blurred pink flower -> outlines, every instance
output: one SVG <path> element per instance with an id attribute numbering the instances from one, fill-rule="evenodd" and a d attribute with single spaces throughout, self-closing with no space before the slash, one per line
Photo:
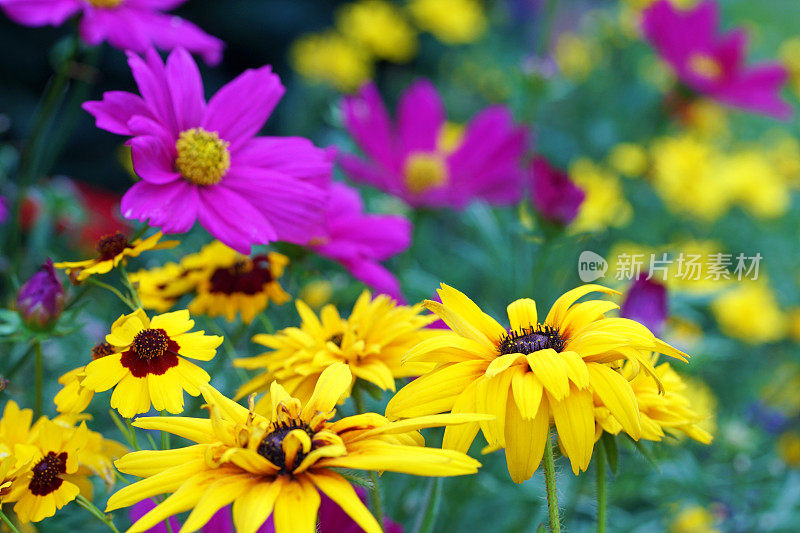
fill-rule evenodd
<path id="1" fill-rule="evenodd" d="M 309 246 L 318 254 L 341 263 L 353 276 L 379 292 L 387 294 L 399 302 L 405 302 L 399 284 L 393 274 L 379 263 L 407 249 L 411 242 L 412 224 L 403 216 L 364 214 L 362 201 L 358 191 L 342 183 L 331 183 L 328 202 L 325 211 L 325 221 L 320 233 L 310 240 Z"/>
<path id="2" fill-rule="evenodd" d="M 79 25 L 81 38 L 90 45 L 95 46 L 105 41 L 119 49 L 142 53 L 152 46 L 169 51 L 178 47 L 182 47 L 201 56 L 207 64 L 216 65 L 221 61 L 224 44 L 221 40 L 209 35 L 192 23 L 161 11 L 171 10 L 183 4 L 187 0 L 0 0 L 0 6 L 11 19 L 20 24 L 30 26 L 61 25 L 70 17 L 81 14 Z"/>
<path id="3" fill-rule="evenodd" d="M 659 336 L 663 332 L 663 328 L 669 314 L 667 292 L 666 287 L 661 283 L 653 279 L 648 279 L 644 276 L 640 276 L 630 287 L 620 308 L 620 316 L 634 320 L 642 324 L 652 331 L 654 335 Z"/>
<path id="4" fill-rule="evenodd" d="M 553 167 L 544 157 L 535 157 L 530 166 L 531 189 L 531 202 L 542 217 L 552 222 L 564 225 L 571 223 L 577 217 L 581 205 L 585 197 L 584 191 L 571 181 L 568 173 Z"/>
<path id="5" fill-rule="evenodd" d="M 726 34 L 718 34 L 719 17 L 717 4 L 711 0 L 706 0 L 690 10 L 684 11 L 673 6 L 669 0 L 658 0 L 643 13 L 643 26 L 645 37 L 661 56 L 673 68 L 680 80 L 692 89 L 731 106 L 788 120 L 792 113 L 792 108 L 780 96 L 780 91 L 788 77 L 787 70 L 777 62 L 757 64 L 749 67 L 744 64 L 747 38 L 743 29 L 736 29 Z"/>
<path id="6" fill-rule="evenodd" d="M 146 221 L 168 233 L 186 232 L 198 221 L 216 238 L 244 254 L 249 254 L 252 245 L 280 240 L 305 244 L 322 221 L 322 210 L 331 170 L 330 155 L 306 139 L 291 137 L 256 137 L 284 93 L 284 87 L 269 66 L 247 71 L 223 87 L 206 103 L 198 67 L 187 51 L 180 48 L 172 52 L 165 65 L 154 49 L 149 49 L 144 59 L 129 52 L 129 64 L 142 96 L 120 91 L 105 92 L 102 101 L 85 102 L 83 108 L 94 116 L 98 127 L 114 133 L 133 137 L 130 141 L 134 169 L 141 179 L 122 197 L 121 210 L 125 218 Z"/>
<path id="7" fill-rule="evenodd" d="M 9 211 L 6 199 L 2 196 L 0 196 L 0 224 L 5 222 L 9 215 Z"/>
<path id="8" fill-rule="evenodd" d="M 464 208 L 472 200 L 481 199 L 494 204 L 512 204 L 520 199 L 524 177 L 520 162 L 529 142 L 526 128 L 515 126 L 511 112 L 503 106 L 492 106 L 482 111 L 467 124 L 462 135 L 446 121 L 444 105 L 434 86 L 427 80 L 416 81 L 401 97 L 397 113 L 397 125 L 393 123 L 375 85 L 371 83 L 364 86 L 357 95 L 343 99 L 344 125 L 365 155 L 366 160 L 348 153 L 340 156 L 340 164 L 352 179 L 378 188 L 401 198 L 411 206 Z"/>

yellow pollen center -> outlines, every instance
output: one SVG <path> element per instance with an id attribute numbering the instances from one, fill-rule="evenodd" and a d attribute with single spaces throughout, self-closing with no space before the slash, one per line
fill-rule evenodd
<path id="1" fill-rule="evenodd" d="M 695 54 L 690 57 L 688 64 L 689 69 L 695 74 L 712 81 L 718 80 L 722 76 L 723 72 L 722 68 L 716 59 L 706 54 Z"/>
<path id="2" fill-rule="evenodd" d="M 98 8 L 113 8 L 118 6 L 125 0 L 87 0 L 90 4 Z"/>
<path id="3" fill-rule="evenodd" d="M 201 128 L 194 128 L 181 132 L 176 144 L 178 156 L 175 163 L 176 168 L 186 180 L 198 185 L 205 186 L 212 185 L 220 182 L 230 167 L 230 154 L 228 149 L 229 143 L 223 140 L 214 132 L 209 132 Z"/>
<path id="4" fill-rule="evenodd" d="M 434 188 L 439 187 L 447 183 L 448 179 L 448 175 L 446 161 L 440 153 L 416 152 L 410 155 L 406 162 L 404 172 L 404 181 L 407 188 L 413 193 L 421 193 Z"/>

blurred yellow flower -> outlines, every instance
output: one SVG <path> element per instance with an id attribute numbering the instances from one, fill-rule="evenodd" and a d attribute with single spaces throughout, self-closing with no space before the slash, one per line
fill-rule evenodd
<path id="1" fill-rule="evenodd" d="M 774 130 L 767 133 L 764 140 L 766 147 L 766 152 L 774 169 L 785 181 L 789 186 L 794 187 L 800 186 L 800 141 L 787 131 L 783 130 Z"/>
<path id="2" fill-rule="evenodd" d="M 301 289 L 299 298 L 307 304 L 313 309 L 318 309 L 330 302 L 333 292 L 333 286 L 329 281 L 318 279 L 308 283 Z"/>
<path id="3" fill-rule="evenodd" d="M 643 10 L 653 4 L 657 0 L 623 0 L 623 3 L 629 6 L 639 10 Z M 680 8 L 685 9 L 689 9 L 693 7 L 697 4 L 699 0 L 670 0 L 673 5 Z"/>
<path id="4" fill-rule="evenodd" d="M 648 156 L 646 151 L 642 146 L 632 143 L 620 143 L 613 148 L 608 157 L 609 164 L 614 171 L 626 177 L 637 177 L 642 175 L 647 171 L 648 163 Z"/>
<path id="5" fill-rule="evenodd" d="M 558 37 L 554 53 L 554 58 L 559 69 L 565 78 L 578 82 L 585 80 L 595 67 L 600 57 L 600 51 L 596 44 L 587 38 L 574 33 L 564 32 Z"/>
<path id="6" fill-rule="evenodd" d="M 180 297 L 194 290 L 195 283 L 187 274 L 185 270 L 178 263 L 170 262 L 160 267 L 149 269 L 143 269 L 129 275 L 129 279 L 137 290 L 143 308 L 155 310 L 162 313 L 171 309 Z"/>
<path id="7" fill-rule="evenodd" d="M 372 76 L 372 63 L 368 54 L 360 47 L 333 30 L 317 34 L 308 34 L 300 37 L 292 44 L 289 54 L 291 64 L 294 69 L 304 77 L 311 81 L 329 84 L 341 91 L 348 92 L 356 90 Z"/>
<path id="8" fill-rule="evenodd" d="M 409 24 L 403 12 L 392 3 L 384 0 L 359 0 L 359 1 L 343 5 L 336 10 L 336 26 L 341 34 L 362 46 L 376 57 L 398 63 L 406 62 L 413 58 L 417 51 L 417 37 L 416 32 Z"/>
<path id="9" fill-rule="evenodd" d="M 766 282 L 745 282 L 722 294 L 713 300 L 711 304 L 711 309 L 724 334 L 751 344 L 758 344 L 776 341 L 781 339 L 785 336 L 787 328 L 787 317 L 779 306 L 774 293 Z"/>
<path id="10" fill-rule="evenodd" d="M 768 158 L 761 150 L 749 149 L 730 155 L 719 168 L 718 175 L 730 190 L 734 200 L 741 205 L 754 216 L 760 218 L 775 218 L 784 214 L 789 206 L 790 196 L 788 186 L 784 179 L 775 171 Z"/>
<path id="11" fill-rule="evenodd" d="M 698 98 L 687 105 L 684 111 L 683 118 L 689 131 L 694 134 L 699 138 L 708 140 L 725 138 L 730 136 L 731 131 L 729 125 L 729 113 L 724 107 L 709 99 L 702 98 Z"/>
<path id="12" fill-rule="evenodd" d="M 781 434 L 776 444 L 778 454 L 787 465 L 793 468 L 800 467 L 800 434 L 795 430 L 788 430 Z"/>
<path id="13" fill-rule="evenodd" d="M 618 176 L 596 165 L 590 160 L 583 158 L 573 163 L 570 167 L 569 172 L 571 178 L 586 194 L 578 215 L 571 227 L 574 232 L 598 231 L 611 227 L 621 227 L 626 225 L 632 217 L 632 209 L 624 195 Z"/>
<path id="14" fill-rule="evenodd" d="M 800 36 L 794 36 L 783 42 L 779 50 L 779 56 L 781 61 L 789 72 L 790 78 L 790 85 L 795 92 L 800 96 Z"/>
<path id="15" fill-rule="evenodd" d="M 433 34 L 439 40 L 446 44 L 453 45 L 469 43 L 478 40 L 486 30 L 487 21 L 482 4 L 477 0 L 409 0 L 408 8 L 414 20 L 418 27 Z"/>
<path id="16" fill-rule="evenodd" d="M 684 508 L 676 514 L 669 528 L 670 533 L 719 533 L 718 529 L 714 527 L 715 519 L 713 514 L 703 507 L 695 505 Z"/>
<path id="17" fill-rule="evenodd" d="M 791 339 L 795 342 L 800 343 L 800 308 L 793 308 L 789 313 L 789 334 Z"/>

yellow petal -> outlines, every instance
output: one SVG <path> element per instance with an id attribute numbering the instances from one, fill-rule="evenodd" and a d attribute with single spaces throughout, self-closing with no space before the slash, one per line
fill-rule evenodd
<path id="1" fill-rule="evenodd" d="M 557 299 L 550 310 L 544 323 L 557 327 L 561 326 L 569 308 L 580 298 L 592 292 L 601 292 L 609 295 L 620 294 L 619 292 L 596 284 L 589 284 L 578 287 L 567 292 Z"/>
<path id="2" fill-rule="evenodd" d="M 476 394 L 476 412 L 494 415 L 495 419 L 478 422 L 489 445 L 504 444 L 504 429 L 506 414 L 506 404 L 508 397 L 508 393 L 511 388 L 511 381 L 516 369 L 509 369 L 491 378 L 485 378 L 478 382 Z"/>
<path id="3" fill-rule="evenodd" d="M 565 396 L 569 390 L 569 381 L 564 361 L 560 359 L 559 354 L 552 349 L 545 349 L 529 354 L 526 356 L 532 371 L 547 390 L 555 399 L 559 400 Z"/>
<path id="4" fill-rule="evenodd" d="M 530 478 L 539 466 L 543 455 L 546 440 L 549 436 L 549 411 L 546 399 L 539 404 L 537 414 L 532 418 L 524 418 L 517 406 L 510 390 L 507 405 L 505 428 L 505 452 L 508 469 L 512 479 L 516 483 L 521 483 Z"/>
<path id="5" fill-rule="evenodd" d="M 518 353 L 507 354 L 502 355 L 493 359 L 487 368 L 485 373 L 486 377 L 491 378 L 504 371 L 514 364 L 521 360 L 525 360 L 525 355 Z"/>
<path id="6" fill-rule="evenodd" d="M 233 504 L 233 519 L 237 533 L 255 533 L 266 521 L 272 513 L 274 505 L 284 483 L 284 476 L 278 476 L 273 482 L 263 481 L 257 484 L 250 490 L 241 495 Z"/>
<path id="7" fill-rule="evenodd" d="M 354 450 L 346 456 L 323 459 L 317 463 L 321 467 L 337 467 L 367 470 L 389 471 L 424 476 L 446 476 L 470 474 L 477 472 L 480 463 L 462 453 L 451 450 L 392 444 L 375 441 L 369 441 L 357 445 Z"/>
<path id="8" fill-rule="evenodd" d="M 210 518 L 220 509 L 231 503 L 243 494 L 258 486 L 258 479 L 248 474 L 226 477 L 219 479 L 209 486 L 196 504 L 180 530 L 180 533 L 190 533 L 197 530 L 207 523 Z"/>
<path id="9" fill-rule="evenodd" d="M 442 304 L 450 309 L 465 320 L 474 326 L 490 341 L 495 344 L 498 343 L 500 338 L 506 334 L 506 330 L 497 321 L 487 314 L 482 311 L 474 302 L 461 292 L 445 284 L 441 284 L 441 288 L 437 291 L 440 297 Z"/>
<path id="10" fill-rule="evenodd" d="M 115 388 L 110 401 L 111 407 L 117 409 L 122 416 L 126 418 L 133 418 L 135 415 L 149 411 L 151 406 L 147 377 L 141 378 L 134 377 L 132 374 L 129 374 L 119 382 Z"/>
<path id="11" fill-rule="evenodd" d="M 352 375 L 349 366 L 343 363 L 336 363 L 326 368 L 320 376 L 311 397 L 302 411 L 301 415 L 303 419 L 309 421 L 317 412 L 328 412 L 334 408 L 341 397 L 351 387 Z"/>
<path id="12" fill-rule="evenodd" d="M 531 372 L 526 371 L 522 372 L 518 371 L 512 376 L 512 387 L 513 397 L 517 408 L 522 418 L 528 420 L 535 418 L 539 410 L 540 404 L 543 398 L 543 386 L 540 380 Z"/>
<path id="13" fill-rule="evenodd" d="M 487 350 L 485 345 L 451 332 L 447 332 L 422 341 L 414 346 L 403 358 L 403 362 L 421 361 L 428 362 L 457 362 L 478 359 L 494 359 L 495 353 Z"/>
<path id="14" fill-rule="evenodd" d="M 193 445 L 187 447 L 161 451 L 145 450 L 128 453 L 113 463 L 119 470 L 143 478 L 150 477 L 175 466 L 179 466 L 192 461 L 196 461 L 204 458 L 207 446 L 201 445 Z"/>
<path id="15" fill-rule="evenodd" d="M 589 390 L 580 390 L 572 386 L 568 394 L 560 401 L 548 399 L 560 440 L 566 453 L 570 460 L 573 471 L 576 475 L 587 468 L 593 451 L 595 428 L 592 395 Z"/>
<path id="16" fill-rule="evenodd" d="M 587 365 L 581 357 L 577 353 L 567 350 L 561 352 L 558 354 L 566 370 L 569 379 L 579 388 L 585 388 L 589 386 L 589 374 L 587 369 Z"/>
<path id="17" fill-rule="evenodd" d="M 175 435 L 180 436 L 198 443 L 210 443 L 216 440 L 210 420 L 187 417 L 173 417 L 141 417 L 136 419 L 133 423 L 134 426 L 142 429 L 166 431 Z"/>
<path id="18" fill-rule="evenodd" d="M 316 533 L 317 514 L 320 503 L 319 493 L 305 475 L 301 475 L 284 484 L 275 502 L 274 516 L 275 530 L 280 532 L 303 533 Z"/>
<path id="19" fill-rule="evenodd" d="M 507 306 L 507 312 L 509 319 L 511 329 L 520 332 L 525 329 L 536 328 L 538 318 L 535 300 L 527 298 L 514 301 Z"/>
<path id="20" fill-rule="evenodd" d="M 210 385 L 207 384 L 201 387 L 201 393 L 208 404 L 212 404 L 218 407 L 223 415 L 229 420 L 233 422 L 240 422 L 247 418 L 249 413 L 248 409 L 233 401 L 226 397 L 221 393 Z"/>
<path id="21" fill-rule="evenodd" d="M 640 438 L 642 429 L 637 401 L 633 390 L 629 382 L 617 372 L 605 365 L 597 363 L 589 363 L 587 367 L 589 374 L 592 388 L 602 402 L 630 436 L 636 440 Z"/>
<path id="22" fill-rule="evenodd" d="M 426 300 L 423 305 L 442 319 L 452 331 L 464 337 L 472 340 L 480 344 L 487 353 L 496 353 L 496 348 L 499 341 L 499 335 L 497 341 L 490 340 L 483 331 L 451 309 L 438 302 Z"/>
<path id="23" fill-rule="evenodd" d="M 463 424 L 446 426 L 442 447 L 466 453 L 469 449 L 480 428 L 480 424 L 477 421 Z M 470 413 L 476 412 L 475 394 L 477 390 L 477 382 L 472 382 L 457 398 L 454 403 L 451 411 L 453 414 Z"/>
<path id="24" fill-rule="evenodd" d="M 383 531 L 377 521 L 363 503 L 349 482 L 333 471 L 321 470 L 315 473 L 309 473 L 308 475 L 319 490 L 325 494 L 332 500 L 354 521 L 367 533 L 379 533 Z"/>
<path id="25" fill-rule="evenodd" d="M 106 512 L 116 509 L 130 506 L 139 501 L 158 495 L 175 491 L 192 476 L 208 470 L 204 460 L 195 460 L 167 469 L 160 473 L 122 488 L 109 498 L 106 508 Z M 124 473 L 131 473 L 119 467 L 118 462 L 114 464 Z"/>
<path id="26" fill-rule="evenodd" d="M 97 392 L 107 391 L 117 385 L 125 376 L 129 374 L 129 370 L 121 365 L 121 354 L 112 354 L 95 360 L 87 365 L 84 372 L 86 376 L 80 381 L 81 386 Z"/>

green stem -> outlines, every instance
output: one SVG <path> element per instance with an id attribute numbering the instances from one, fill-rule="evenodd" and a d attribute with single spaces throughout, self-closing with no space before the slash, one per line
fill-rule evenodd
<path id="1" fill-rule="evenodd" d="M 170 435 L 167 431 L 161 430 L 161 449 L 164 450 L 170 449 Z M 166 417 L 168 415 L 167 411 L 161 411 L 161 415 Z"/>
<path id="2" fill-rule="evenodd" d="M 595 460 L 596 476 L 597 508 L 597 533 L 605 533 L 606 529 L 607 493 L 606 492 L 606 453 L 602 441 L 600 441 Z"/>
<path id="3" fill-rule="evenodd" d="M 129 433 L 130 439 L 130 443 L 133 448 L 138 451 L 141 449 L 138 444 L 137 438 L 136 436 L 135 429 L 132 425 L 132 421 L 126 418 L 125 420 Z"/>
<path id="4" fill-rule="evenodd" d="M 428 489 L 426 493 L 426 504 L 424 513 L 420 515 L 415 525 L 414 533 L 431 533 L 435 524 L 441 499 L 443 478 L 439 477 L 435 477 L 430 480 Z"/>
<path id="5" fill-rule="evenodd" d="M 28 347 L 25 352 L 15 364 L 4 375 L 5 379 L 11 380 L 12 378 L 19 370 L 28 360 L 30 354 L 34 347 L 32 342 Z"/>
<path id="6" fill-rule="evenodd" d="M 9 529 L 12 533 L 20 533 L 18 529 L 16 527 L 10 520 L 3 512 L 1 508 L 0 510 L 0 519 Z"/>
<path id="7" fill-rule="evenodd" d="M 92 284 L 105 289 L 111 292 L 116 296 L 127 306 L 133 311 L 137 310 L 138 308 L 116 288 L 106 283 L 102 282 L 98 280 L 93 277 L 89 277 L 86 281 Z"/>
<path id="8" fill-rule="evenodd" d="M 543 56 L 547 51 L 557 8 L 558 0 L 546 0 L 543 16 L 541 18 L 539 41 L 537 47 L 537 56 Z"/>
<path id="9" fill-rule="evenodd" d="M 124 284 L 127 288 L 129 292 L 130 296 L 130 301 L 135 305 L 137 309 L 143 307 L 138 291 L 133 285 L 130 280 L 127 271 L 125 267 L 121 265 L 120 270 L 122 278 Z"/>
<path id="10" fill-rule="evenodd" d="M 370 505 L 372 512 L 379 524 L 383 527 L 383 506 L 379 480 L 379 476 L 377 471 L 371 470 L 369 476 L 371 481 L 370 496 Z M 356 414 L 362 414 L 366 412 L 365 407 L 364 389 L 357 382 L 353 389 L 352 396 L 355 404 Z"/>
<path id="11" fill-rule="evenodd" d="M 548 433 L 544 453 L 545 479 L 550 529 L 551 533 L 561 533 L 556 484 L 556 479 L 551 436 Z"/>
<path id="12" fill-rule="evenodd" d="M 36 340 L 34 343 L 35 353 L 35 397 L 34 420 L 38 420 L 42 413 L 43 401 L 43 357 L 40 340 Z"/>
<path id="13" fill-rule="evenodd" d="M 88 511 L 97 518 L 108 526 L 110 530 L 115 533 L 119 533 L 111 518 L 100 510 L 91 502 L 81 495 L 77 495 L 76 501 L 79 505 Z"/>

